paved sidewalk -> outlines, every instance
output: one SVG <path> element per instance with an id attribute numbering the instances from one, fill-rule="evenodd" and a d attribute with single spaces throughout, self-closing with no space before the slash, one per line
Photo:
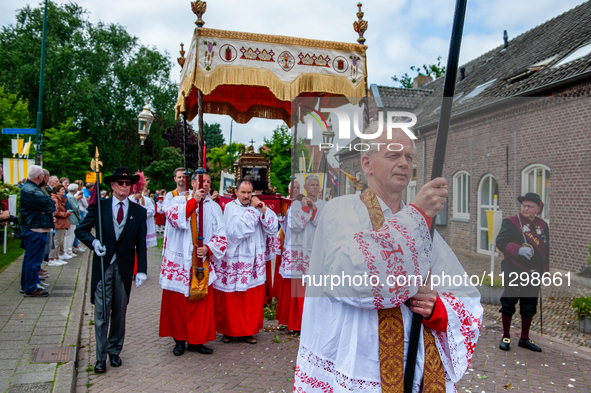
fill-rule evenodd
<path id="1" fill-rule="evenodd" d="M 186 352 L 182 357 L 175 357 L 171 352 L 174 345 L 172 339 L 158 337 L 161 291 L 158 281 L 160 253 L 153 247 L 148 253 L 149 261 L 148 281 L 139 288 L 133 287 L 128 311 L 126 339 L 122 354 L 123 366 L 119 368 L 112 368 L 107 364 L 107 374 L 96 375 L 92 370 L 95 360 L 94 330 L 90 322 L 94 314 L 87 295 L 81 341 L 76 392 L 291 392 L 293 388 L 294 367 L 297 354 L 298 340 L 278 331 L 263 331 L 258 336 L 259 343 L 255 345 L 241 344 L 223 344 L 219 335 L 216 341 L 208 344 L 214 351 L 214 355 L 208 356 Z M 517 347 L 519 330 L 515 324 L 512 351 L 502 352 L 497 348 L 503 334 L 493 319 L 485 318 L 482 334 L 468 373 L 458 385 L 458 392 L 588 392 L 591 385 L 591 350 L 558 340 L 540 336 L 533 331 L 531 338 L 545 350 L 539 354 Z M 265 325 L 270 328 L 276 326 L 276 321 L 266 321 Z"/>
<path id="2" fill-rule="evenodd" d="M 76 347 L 79 335 L 80 314 L 84 289 L 79 284 L 85 284 L 89 254 L 85 252 L 78 257 L 69 260 L 67 265 L 59 267 L 46 267 L 51 276 L 44 281 L 50 285 L 46 288 L 51 296 L 44 298 L 26 298 L 20 292 L 20 276 L 22 265 L 22 256 L 6 268 L 0 275 L 0 392 L 16 393 L 21 392 L 49 393 L 53 391 L 60 392 L 69 391 L 75 372 L 74 361 L 63 363 L 30 363 L 35 348 L 56 347 Z M 79 302 L 74 301 L 74 293 L 79 293 Z M 85 279 L 77 281 L 80 274 Z"/>

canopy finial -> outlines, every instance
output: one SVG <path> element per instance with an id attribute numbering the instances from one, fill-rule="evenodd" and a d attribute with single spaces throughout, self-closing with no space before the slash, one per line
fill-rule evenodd
<path id="1" fill-rule="evenodd" d="M 206 11 L 207 6 L 205 1 L 198 0 L 191 2 L 191 6 L 192 10 L 196 15 L 198 19 L 195 23 L 198 27 L 203 27 L 205 23 L 201 18 Z"/>
<path id="2" fill-rule="evenodd" d="M 182 43 L 179 45 L 181 46 L 181 50 L 179 52 L 181 56 L 177 58 L 178 63 L 181 67 L 181 72 L 186 60 L 184 56 L 186 52 L 184 50 L 184 44 Z"/>
<path id="3" fill-rule="evenodd" d="M 359 35 L 357 42 L 362 45 L 365 43 L 366 39 L 365 40 L 364 35 L 365 32 L 368 28 L 368 22 L 362 19 L 364 15 L 365 14 L 361 11 L 362 3 L 357 3 L 358 11 L 356 14 L 357 18 L 358 16 L 358 21 L 355 21 L 353 25 L 354 29 Z"/>

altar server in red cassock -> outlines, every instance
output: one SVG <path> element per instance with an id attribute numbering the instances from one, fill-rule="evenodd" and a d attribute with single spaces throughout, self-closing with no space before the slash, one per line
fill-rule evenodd
<path id="1" fill-rule="evenodd" d="M 288 329 L 295 332 L 300 332 L 305 289 L 302 283 L 302 275 L 306 274 L 310 258 L 315 233 L 319 220 L 320 213 L 326 202 L 317 198 L 320 188 L 318 175 L 308 175 L 305 180 L 304 187 L 308 196 L 301 195 L 294 200 L 290 208 L 287 220 L 289 235 L 289 240 L 285 236 L 284 247 L 291 250 L 283 253 L 279 272 L 283 280 L 281 292 L 278 302 L 276 317 L 281 325 L 287 325 Z"/>
<path id="2" fill-rule="evenodd" d="M 227 251 L 221 263 L 216 268 L 217 279 L 214 283 L 215 294 L 216 330 L 224 335 L 223 342 L 229 342 L 240 336 L 247 343 L 254 344 L 258 341 L 252 336 L 258 333 L 262 327 L 263 319 L 263 306 L 266 300 L 265 291 L 266 269 L 266 242 L 269 235 L 275 236 L 278 226 L 277 215 L 255 196 L 253 196 L 253 184 L 248 179 L 242 179 L 237 183 L 236 194 L 238 198 L 225 206 L 224 216 L 228 240 L 228 246 Z"/>
<path id="3" fill-rule="evenodd" d="M 197 189 L 197 174 L 193 174 L 192 185 L 193 191 L 185 192 L 184 169 L 180 168 L 175 171 L 176 190 L 167 193 L 163 206 L 167 221 L 164 238 L 162 269 L 160 275 L 160 283 L 163 289 L 162 296 L 159 336 L 164 337 L 173 337 L 176 344 L 172 352 L 178 357 L 185 352 L 185 343 L 188 342 L 187 350 L 211 355 L 213 350 L 202 345 L 216 338 L 215 329 L 214 296 L 211 286 L 216 277 L 216 267 L 226 251 L 227 241 L 221 208 L 209 198 L 208 194 L 211 181 L 209 175 L 205 174 L 203 188 Z M 203 247 L 198 248 L 198 203 L 204 199 Z M 198 259 L 206 256 L 207 260 L 203 264 L 209 276 L 199 281 L 193 272 Z"/>

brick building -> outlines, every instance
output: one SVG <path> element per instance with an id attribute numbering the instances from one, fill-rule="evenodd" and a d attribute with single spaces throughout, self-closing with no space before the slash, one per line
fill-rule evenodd
<path id="1" fill-rule="evenodd" d="M 591 70 L 591 2 L 587 2 L 538 26 L 461 66 L 457 79 L 444 171 L 449 187 L 448 205 L 437 219 L 437 229 L 452 247 L 490 255 L 485 211 L 490 209 L 496 193 L 504 218 L 514 214 L 514 207 L 519 208 L 516 197 L 530 191 L 540 194 L 546 206 L 542 216 L 549 224 L 551 234 L 550 261 L 552 267 L 579 272 L 586 264 L 591 234 Z M 417 80 L 417 88 L 407 89 L 371 85 L 371 93 L 379 111 L 405 110 L 416 114 L 418 121 L 413 130 L 418 137 L 413 178 L 405 199 L 411 200 L 417 188 L 430 178 L 444 81 L 443 77 L 433 81 Z M 343 151 L 338 154 L 342 169 L 352 174 L 360 172 L 359 153 Z M 374 110 L 370 117 L 377 118 Z"/>

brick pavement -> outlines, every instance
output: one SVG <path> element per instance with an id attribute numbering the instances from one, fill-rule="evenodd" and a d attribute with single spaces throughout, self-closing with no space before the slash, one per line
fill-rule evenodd
<path id="1" fill-rule="evenodd" d="M 160 258 L 159 252 L 154 248 L 149 250 L 149 279 L 139 288 L 133 288 L 128 311 L 127 326 L 128 333 L 122 354 L 123 366 L 115 370 L 108 365 L 106 374 L 98 375 L 91 371 L 95 361 L 94 331 L 91 322 L 93 311 L 87 296 L 78 362 L 77 392 L 287 392 L 292 391 L 294 367 L 297 353 L 298 340 L 291 338 L 283 332 L 263 331 L 258 336 L 259 343 L 255 345 L 241 344 L 223 344 L 220 337 L 209 345 L 214 351 L 214 355 L 208 356 L 186 352 L 181 358 L 172 355 L 173 339 L 158 337 L 161 290 L 158 281 Z M 517 320 L 514 332 L 515 337 L 512 350 L 508 352 L 498 350 L 498 344 L 502 336 L 500 328 L 493 318 L 488 318 L 488 312 L 470 370 L 458 385 L 458 392 L 588 392 L 591 385 L 591 350 L 532 332 L 532 339 L 545 350 L 540 355 L 516 346 L 519 330 Z M 267 321 L 264 326 L 270 327 L 275 326 L 275 322 Z M 273 342 L 276 336 L 280 343 Z"/>
<path id="2" fill-rule="evenodd" d="M 78 275 L 83 262 L 88 261 L 88 252 L 70 260 L 67 265 L 56 267 L 46 267 L 51 276 L 44 281 L 50 285 L 46 288 L 50 295 L 46 298 L 27 298 L 20 294 L 20 276 L 22 265 L 22 256 L 0 273 L 0 392 L 37 392 L 42 393 L 51 392 L 58 374 L 59 363 L 30 363 L 34 348 L 42 347 L 54 347 L 67 346 L 70 341 L 67 333 L 73 298 L 78 282 Z"/>

